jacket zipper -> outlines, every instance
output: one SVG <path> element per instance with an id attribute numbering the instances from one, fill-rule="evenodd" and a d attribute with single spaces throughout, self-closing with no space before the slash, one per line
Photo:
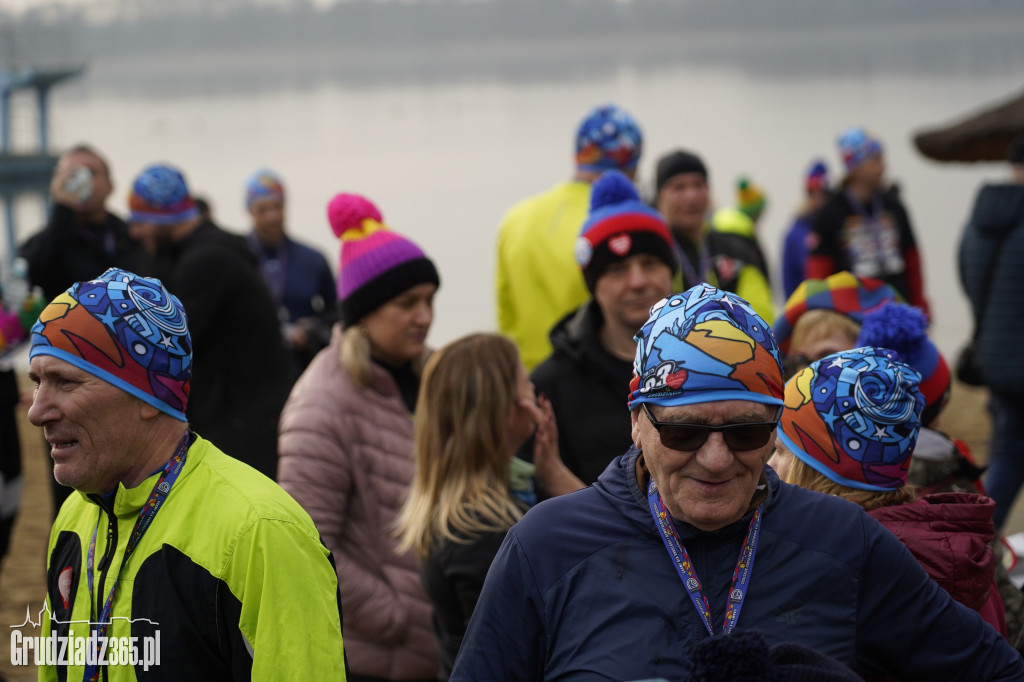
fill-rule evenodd
<path id="1" fill-rule="evenodd" d="M 92 622 L 98 622 L 106 598 L 105 585 L 108 571 L 117 547 L 117 520 L 112 510 L 107 507 L 98 495 L 89 495 L 107 515 L 107 521 L 106 546 L 102 557 L 97 565 L 100 574 L 98 589 L 90 606 L 93 613 L 91 618 Z M 101 667 L 101 678 L 106 681 L 107 677 L 106 666 Z"/>

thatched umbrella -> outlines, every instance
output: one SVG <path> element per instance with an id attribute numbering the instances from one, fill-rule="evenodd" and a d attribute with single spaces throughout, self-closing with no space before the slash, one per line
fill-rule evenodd
<path id="1" fill-rule="evenodd" d="M 915 133 L 913 140 L 919 152 L 930 159 L 946 162 L 998 162 L 1006 159 L 1010 143 L 1015 137 L 1024 133 L 1024 91 L 1011 99 L 980 109 L 957 122 L 940 127 Z"/>

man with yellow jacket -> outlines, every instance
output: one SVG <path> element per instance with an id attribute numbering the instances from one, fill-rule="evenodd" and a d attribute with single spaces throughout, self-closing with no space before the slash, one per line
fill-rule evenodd
<path id="1" fill-rule="evenodd" d="M 591 297 L 575 260 L 574 249 L 582 225 L 588 214 L 591 185 L 605 170 L 618 169 L 633 179 L 642 150 L 642 134 L 632 116 L 621 108 L 610 104 L 593 109 L 578 127 L 576 143 L 575 171 L 572 179 L 518 203 L 509 210 L 502 221 L 497 242 L 496 278 L 496 307 L 499 329 L 516 343 L 527 371 L 531 370 L 551 354 L 549 331 L 560 319 L 586 302 Z"/>
<path id="2" fill-rule="evenodd" d="M 185 417 L 192 373 L 192 346 L 185 309 L 160 281 L 112 268 L 96 279 L 77 283 L 50 303 L 32 329 L 29 376 L 36 388 L 28 419 L 42 430 L 51 450 L 56 480 L 76 490 L 63 504 L 51 532 L 47 563 L 47 592 L 40 642 L 58 642 L 39 670 L 40 680 L 133 680 L 137 678 L 189 680 L 345 679 L 338 584 L 330 556 L 308 514 L 274 482 L 192 431 Z"/>

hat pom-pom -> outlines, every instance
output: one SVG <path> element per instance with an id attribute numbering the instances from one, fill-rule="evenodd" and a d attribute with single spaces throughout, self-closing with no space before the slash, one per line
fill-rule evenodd
<path id="1" fill-rule="evenodd" d="M 364 220 L 371 219 L 379 224 L 383 222 L 381 214 L 377 207 L 363 196 L 355 194 L 338 193 L 329 203 L 327 209 L 327 216 L 333 232 L 338 238 L 342 238 L 345 233 L 352 229 L 361 229 Z"/>
<path id="2" fill-rule="evenodd" d="M 858 346 L 884 347 L 895 351 L 904 358 L 911 359 L 917 356 L 927 340 L 927 318 L 920 309 L 903 303 L 888 303 L 877 310 L 865 315 L 857 342 Z"/>
<path id="3" fill-rule="evenodd" d="M 593 185 L 591 195 L 591 208 L 592 212 L 604 207 L 620 204 L 631 201 L 639 201 L 639 195 L 632 181 L 624 174 L 616 170 L 609 170 L 602 174 L 600 178 Z"/>

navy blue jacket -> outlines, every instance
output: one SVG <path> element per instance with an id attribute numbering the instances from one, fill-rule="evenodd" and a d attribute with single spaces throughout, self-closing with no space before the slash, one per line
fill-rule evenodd
<path id="1" fill-rule="evenodd" d="M 962 236 L 959 252 L 961 282 L 970 300 L 975 319 L 981 319 L 977 342 L 978 361 L 985 383 L 999 393 L 1024 396 L 1024 358 L 1009 349 L 1016 348 L 1024 337 L 1024 301 L 1020 298 L 1024 287 L 1024 184 L 990 184 L 982 187 L 977 195 L 970 219 Z"/>
<path id="2" fill-rule="evenodd" d="M 696 643 L 709 636 L 685 591 L 659 535 L 635 476 L 635 449 L 613 461 L 594 486 L 538 505 L 511 529 L 491 567 L 450 680 L 630 680 L 647 678 L 686 679 L 684 664 Z M 825 653 L 863 673 L 890 673 L 906 680 L 1024 680 L 1024 661 L 978 614 L 955 602 L 926 575 L 916 560 L 895 537 L 853 503 L 783 484 L 769 467 L 765 468 L 769 491 L 750 587 L 736 627 L 762 630 L 771 645 L 791 640 Z M 716 633 L 721 626 L 733 570 L 750 517 L 708 534 L 679 521 L 675 522 L 710 601 Z"/>

